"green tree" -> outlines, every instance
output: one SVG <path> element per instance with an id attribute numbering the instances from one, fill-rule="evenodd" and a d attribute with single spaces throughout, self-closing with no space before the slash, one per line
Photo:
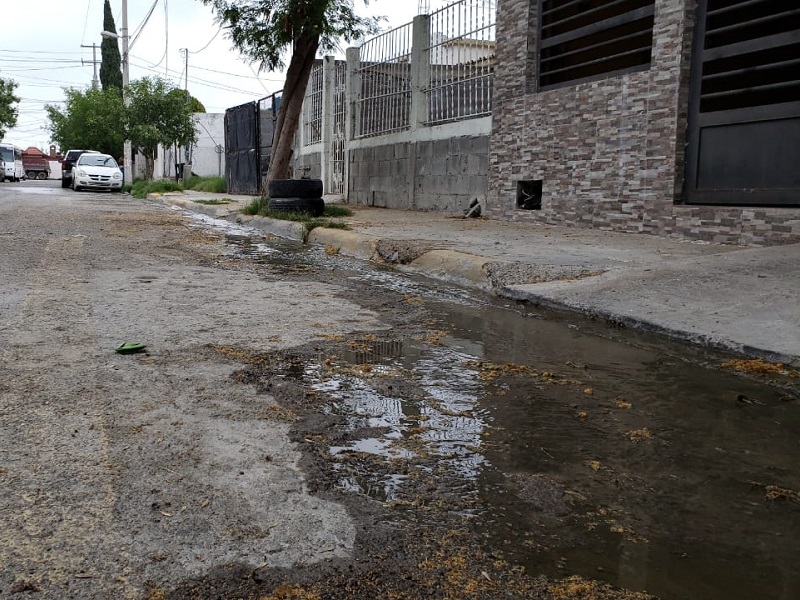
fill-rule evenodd
<path id="1" fill-rule="evenodd" d="M 128 106 L 127 111 L 127 133 L 132 145 L 145 156 L 145 178 L 151 179 L 159 145 L 169 147 L 173 145 L 188 146 L 197 140 L 196 127 L 191 110 L 191 105 L 186 102 L 184 92 L 175 93 L 176 88 L 170 83 L 158 77 L 136 80 L 127 87 Z"/>
<path id="2" fill-rule="evenodd" d="M 298 126 L 303 102 L 311 70 L 318 50 L 328 52 L 337 49 L 341 41 L 350 42 L 377 31 L 379 19 L 361 17 L 355 14 L 352 0 L 201 0 L 204 4 L 212 6 L 219 21 L 225 25 L 235 48 L 251 61 L 259 63 L 259 70 L 274 70 L 284 67 L 283 56 L 288 51 L 290 55 L 280 106 L 278 111 L 267 179 L 284 179 L 288 177 L 294 137 Z"/>
<path id="3" fill-rule="evenodd" d="M 116 88 L 118 93 L 121 95 L 123 87 L 123 79 L 121 69 L 121 58 L 117 39 L 104 36 L 101 45 L 101 55 L 100 78 L 102 89 Z M 103 31 L 106 31 L 117 34 L 109 0 L 105 0 L 104 9 Z"/>
<path id="4" fill-rule="evenodd" d="M 45 105 L 52 139 L 63 149 L 72 148 L 94 149 L 117 157 L 121 155 L 124 142 L 125 110 L 121 95 L 116 88 L 102 89 L 89 89 L 81 91 L 68 88 L 64 90 L 65 98 L 63 109 L 53 105 Z"/>
<path id="5" fill-rule="evenodd" d="M 8 129 L 12 128 L 16 125 L 18 116 L 18 109 L 15 105 L 21 100 L 14 93 L 18 84 L 13 81 L 0 78 L 0 141 L 2 141 Z"/>
<path id="6" fill-rule="evenodd" d="M 197 99 L 193 96 L 189 95 L 189 101 L 190 109 L 192 113 L 203 113 L 207 112 L 203 104 Z M 180 97 L 186 103 L 187 91 L 181 89 L 175 88 L 170 93 Z"/>

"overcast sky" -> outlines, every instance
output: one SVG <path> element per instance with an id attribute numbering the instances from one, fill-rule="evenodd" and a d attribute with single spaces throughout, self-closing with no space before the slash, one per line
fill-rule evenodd
<path id="1" fill-rule="evenodd" d="M 22 147 L 35 146 L 47 150 L 50 140 L 44 105 L 63 102 L 63 87 L 84 89 L 90 86 L 93 78 L 93 44 L 97 44 L 96 59 L 99 63 L 104 0 L 35 0 L 36 11 L 27 10 L 25 3 L 18 1 L 0 22 L 0 77 L 15 80 L 19 85 L 15 94 L 20 97 L 18 125 L 7 133 L 3 141 Z M 282 73 L 263 72 L 256 77 L 257 65 L 250 65 L 237 53 L 214 20 L 212 11 L 199 0 L 128 0 L 128 22 L 132 45 L 130 49 L 130 80 L 156 75 L 172 80 L 179 87 L 184 87 L 186 61 L 179 49 L 188 48 L 188 90 L 211 112 L 224 112 L 226 108 L 261 98 L 281 89 L 283 81 Z M 362 0 L 355 0 L 356 9 L 363 15 L 387 17 L 386 28 L 399 26 L 411 21 L 418 12 L 419 0 L 371 0 L 366 8 Z M 110 0 L 117 31 L 122 27 L 121 0 Z M 425 0 L 432 11 L 450 4 L 450 0 Z M 145 22 L 147 14 L 156 3 L 150 19 Z M 12 0 L 1 0 L 4 5 Z"/>

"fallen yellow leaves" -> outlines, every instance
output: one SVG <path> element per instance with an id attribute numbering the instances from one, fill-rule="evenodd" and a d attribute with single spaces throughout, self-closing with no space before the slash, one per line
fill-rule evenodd
<path id="1" fill-rule="evenodd" d="M 736 359 L 721 364 L 721 368 L 731 368 L 738 372 L 751 373 L 774 374 L 782 374 L 786 372 L 785 366 L 781 363 L 770 363 L 760 359 L 754 359 L 750 360 L 744 359 Z"/>
<path id="2" fill-rule="evenodd" d="M 800 492 L 775 485 L 762 483 L 755 481 L 746 481 L 752 486 L 764 489 L 765 499 L 771 501 L 792 501 L 800 503 Z"/>
<path id="3" fill-rule="evenodd" d="M 578 576 L 572 576 L 563 580 L 549 584 L 547 590 L 555 600 L 608 600 L 612 599 L 623 600 L 647 600 L 653 597 L 643 593 L 615 590 L 607 584 L 595 581 L 586 580 Z"/>
<path id="4" fill-rule="evenodd" d="M 279 585 L 270 595 L 260 597 L 259 600 L 321 600 L 321 598 L 316 592 L 310 591 L 298 586 Z"/>
<path id="5" fill-rule="evenodd" d="M 646 427 L 638 430 L 633 430 L 626 433 L 626 436 L 633 442 L 638 442 L 645 439 L 649 439 L 653 437 L 652 432 Z"/>

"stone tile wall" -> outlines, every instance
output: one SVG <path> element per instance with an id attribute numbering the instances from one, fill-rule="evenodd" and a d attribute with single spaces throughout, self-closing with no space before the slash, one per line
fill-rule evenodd
<path id="1" fill-rule="evenodd" d="M 534 221 L 741 244 L 774 244 L 800 242 L 800 209 L 761 209 L 680 205 L 688 104 L 688 86 L 695 1 L 689 0 L 656 0 L 651 69 L 537 93 L 536 87 L 537 0 L 499 0 L 497 20 L 497 63 L 489 169 L 487 212 L 492 217 L 516 221 Z M 517 209 L 517 181 L 542 180 L 542 210 Z"/>

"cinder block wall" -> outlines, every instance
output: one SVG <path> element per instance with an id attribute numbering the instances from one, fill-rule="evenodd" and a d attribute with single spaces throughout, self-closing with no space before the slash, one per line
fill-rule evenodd
<path id="1" fill-rule="evenodd" d="M 295 178 L 305 177 L 319 179 L 322 177 L 322 155 L 320 151 L 317 150 L 313 151 L 307 151 L 303 153 L 297 153 L 292 164 L 293 174 Z"/>
<path id="2" fill-rule="evenodd" d="M 497 18 L 497 63 L 489 171 L 488 213 L 493 217 L 517 221 L 535 221 L 742 244 L 772 244 L 800 242 L 800 211 L 794 209 L 680 206 L 688 106 L 688 88 L 695 1 L 689 0 L 656 0 L 651 69 L 542 92 L 535 92 L 536 60 L 537 2 L 530 0 L 499 0 Z M 542 180 L 542 205 L 540 210 L 517 209 L 517 181 Z"/>
<path id="3" fill-rule="evenodd" d="M 397 141 L 389 144 L 356 146 L 349 150 L 350 159 L 348 176 L 349 184 L 348 201 L 353 204 L 401 209 L 428 210 L 451 214 L 463 214 L 475 198 L 485 206 L 488 190 L 488 134 L 416 141 Z"/>

